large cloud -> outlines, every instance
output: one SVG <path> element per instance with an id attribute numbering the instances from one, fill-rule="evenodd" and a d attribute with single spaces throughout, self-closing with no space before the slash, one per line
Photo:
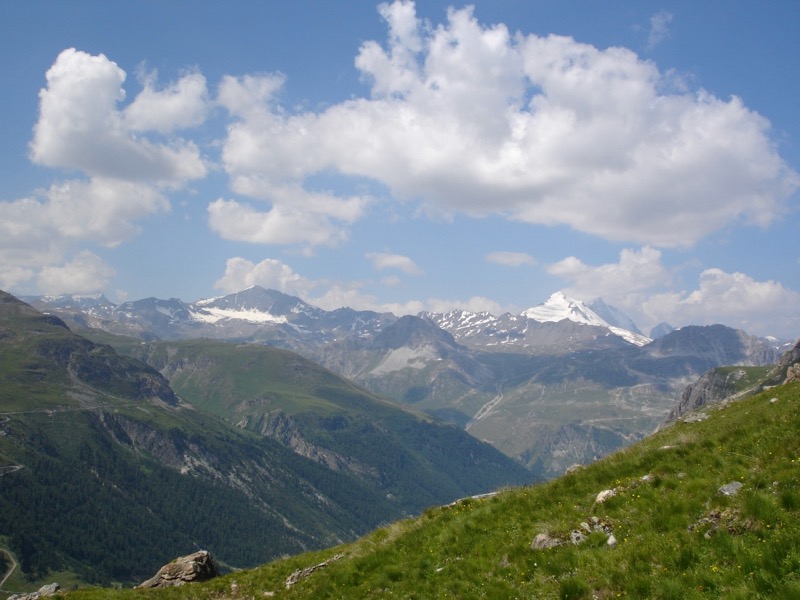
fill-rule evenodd
<path id="1" fill-rule="evenodd" d="M 237 78 L 226 76 L 219 86 L 218 100 L 236 120 L 229 125 L 222 156 L 223 163 L 231 179 L 232 190 L 240 195 L 270 203 L 268 209 L 236 200 L 218 199 L 209 205 L 209 225 L 225 239 L 257 243 L 331 245 L 346 239 L 346 227 L 361 218 L 371 200 L 368 196 L 355 194 L 341 196 L 329 191 L 312 190 L 302 184 L 306 176 L 319 170 L 319 149 L 315 142 L 320 137 L 312 130 L 307 130 L 305 122 L 314 116 L 290 118 L 274 105 L 274 96 L 284 82 L 283 77 L 278 75 L 248 76 Z"/>
<path id="2" fill-rule="evenodd" d="M 758 281 L 743 273 L 727 273 L 715 267 L 702 271 L 697 289 L 689 292 L 655 294 L 644 303 L 643 310 L 654 320 L 685 324 L 706 324 L 723 323 L 740 328 L 752 334 L 781 336 L 800 330 L 800 293 L 789 289 L 774 280 Z M 780 331 L 775 329 L 776 323 L 780 323 Z"/>
<path id="3" fill-rule="evenodd" d="M 185 75 L 179 80 L 168 85 L 162 89 L 157 88 L 157 72 L 154 71 L 143 75 L 144 88 L 124 111 L 125 125 L 134 131 L 156 131 L 165 133 L 202 124 L 206 118 L 210 107 L 205 76 L 198 72 L 192 72 Z"/>
<path id="4" fill-rule="evenodd" d="M 734 97 L 722 100 L 702 90 L 686 92 L 653 64 L 620 47 L 601 50 L 566 37 L 511 34 L 504 25 L 483 26 L 469 9 L 448 11 L 448 21 L 437 27 L 426 26 L 415 15 L 414 3 L 398 1 L 379 8 L 390 29 L 386 47 L 374 41 L 364 43 L 354 63 L 371 86 L 371 98 L 354 98 L 321 111 L 291 114 L 279 105 L 276 95 L 283 82 L 283 76 L 228 78 L 220 88 L 220 101 L 239 119 L 229 129 L 222 154 L 236 192 L 279 203 L 267 194 L 256 194 L 253 182 L 267 183 L 266 188 L 307 186 L 310 177 L 323 171 L 372 178 L 388 186 L 396 197 L 421 201 L 438 210 L 481 216 L 494 213 L 529 223 L 567 226 L 607 239 L 666 247 L 688 245 L 733 222 L 767 225 L 783 215 L 785 199 L 797 189 L 800 178 L 783 161 L 769 138 L 770 123 Z M 351 221 L 329 219 L 330 226 L 344 226 Z M 325 205 L 334 206 L 338 199 L 328 195 Z"/>
<path id="5" fill-rule="evenodd" d="M 96 292 L 104 289 L 110 277 L 114 275 L 114 270 L 99 257 L 88 251 L 81 251 L 72 260 L 58 266 L 49 266 L 42 269 L 38 276 L 38 286 L 44 293 L 56 295 L 65 293 L 82 294 Z"/>
<path id="6" fill-rule="evenodd" d="M 587 301 L 600 296 L 610 304 L 620 307 L 645 330 L 661 322 L 667 322 L 675 326 L 723 323 L 756 334 L 781 336 L 786 331 L 797 331 L 800 327 L 800 294 L 774 281 L 758 281 L 743 273 L 727 273 L 717 268 L 704 269 L 700 274 L 696 289 L 688 291 L 674 291 L 675 273 L 663 265 L 660 251 L 648 246 L 639 250 L 627 249 L 622 251 L 618 262 L 592 266 L 574 257 L 568 257 L 547 267 L 548 272 L 566 280 L 565 293 L 576 298 Z M 774 331 L 776 321 L 784 324 L 783 331 Z"/>
<path id="7" fill-rule="evenodd" d="M 0 286 L 17 287 L 35 279 L 40 290 L 81 293 L 100 290 L 114 271 L 93 254 L 79 251 L 71 261 L 63 261 L 86 241 L 112 247 L 129 240 L 139 232 L 138 221 L 147 216 L 168 211 L 170 206 L 166 193 L 206 174 L 206 165 L 194 143 L 167 136 L 175 130 L 201 123 L 209 109 L 205 79 L 197 73 L 190 73 L 159 91 L 154 73 L 145 77 L 144 88 L 124 110 L 119 105 L 124 99 L 125 72 L 103 55 L 94 56 L 72 48 L 62 51 L 46 75 L 47 87 L 40 91 L 40 113 L 30 145 L 30 160 L 42 165 L 76 171 L 84 176 L 55 183 L 31 197 L 0 203 Z"/>
<path id="8" fill-rule="evenodd" d="M 55 268 L 37 279 L 41 290 L 51 294 L 56 287 L 65 292 L 83 293 L 99 291 L 102 287 L 86 290 L 86 281 L 105 282 L 110 273 L 107 269 L 103 278 L 71 278 L 59 275 L 64 256 L 86 241 L 113 248 L 139 234 L 138 220 L 149 215 L 169 210 L 169 202 L 158 189 L 147 184 L 100 178 L 93 178 L 88 180 L 68 180 L 53 185 L 34 196 L 14 201 L 0 202 L 0 280 L 0 287 L 7 289 L 16 288 L 34 279 L 41 269 Z M 73 274 L 85 261 L 78 261 L 68 271 Z M 75 281 L 75 289 L 69 290 L 69 280 Z M 51 284 L 57 279 L 58 285 Z"/>
<path id="9" fill-rule="evenodd" d="M 567 280 L 569 284 L 565 292 L 577 298 L 589 300 L 599 296 L 609 302 L 625 308 L 631 308 L 639 304 L 643 298 L 642 294 L 665 289 L 671 285 L 672 275 L 661 262 L 661 251 L 648 246 L 639 250 L 627 249 L 621 251 L 619 262 L 594 266 L 586 264 L 576 257 L 571 256 L 546 267 L 549 273 Z"/>
<path id="10" fill-rule="evenodd" d="M 141 114 L 143 106 L 151 106 L 157 103 L 151 88 L 145 88 L 143 98 L 135 100 L 131 106 L 132 114 L 127 119 L 117 106 L 126 96 L 122 86 L 126 73 L 103 55 L 94 56 L 72 48 L 63 51 L 46 74 L 47 88 L 40 91 L 40 114 L 31 144 L 31 157 L 34 162 L 47 166 L 77 169 L 89 175 L 116 179 L 174 184 L 205 176 L 206 169 L 195 144 L 181 140 L 173 140 L 169 143 L 153 141 L 134 134 L 143 128 L 165 130 L 170 129 L 163 120 L 159 123 L 146 122 Z M 183 91 L 193 97 L 197 95 L 196 84 L 183 87 Z M 172 96 L 181 96 L 180 87 Z"/>

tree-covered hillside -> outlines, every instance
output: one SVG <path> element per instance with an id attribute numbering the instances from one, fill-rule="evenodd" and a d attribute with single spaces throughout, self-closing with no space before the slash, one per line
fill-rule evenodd
<path id="1" fill-rule="evenodd" d="M 400 514 L 414 514 L 430 506 L 468 495 L 491 491 L 506 485 L 521 485 L 535 480 L 532 473 L 488 444 L 479 441 L 459 428 L 444 424 L 422 413 L 372 394 L 293 352 L 256 344 L 235 344 L 211 340 L 194 340 L 144 343 L 129 338 L 111 337 L 95 331 L 90 334 L 108 340 L 121 352 L 140 358 L 163 373 L 179 396 L 197 407 L 226 419 L 231 424 L 277 441 L 292 450 L 338 472 L 349 472 L 381 495 L 391 497 Z"/>
<path id="2" fill-rule="evenodd" d="M 131 584 L 142 580 L 170 558 L 201 548 L 210 549 L 222 564 L 235 568 L 252 566 L 280 556 L 343 543 L 381 524 L 489 487 L 528 480 L 529 473 L 487 445 L 479 444 L 457 429 L 436 424 L 364 393 L 294 355 L 282 352 L 280 373 L 258 363 L 254 372 L 269 371 L 271 384 L 287 398 L 305 398 L 306 412 L 289 414 L 297 423 L 284 422 L 290 433 L 303 430 L 310 441 L 305 447 L 325 448 L 325 436 L 338 441 L 345 464 L 323 460 L 312 452 L 304 453 L 277 436 L 226 421 L 197 395 L 198 406 L 177 395 L 159 372 L 139 360 L 117 354 L 111 347 L 74 334 L 59 319 L 44 314 L 0 291 L 0 547 L 10 550 L 25 575 L 10 578 L 21 590 L 59 570 L 82 582 Z M 248 387 L 245 375 L 224 364 L 221 371 L 234 375 L 225 385 Z M 313 437 L 301 419 L 317 419 Z M 326 411 L 323 407 L 348 406 L 346 413 Z M 224 391 L 208 384 L 199 387 L 224 395 Z M 381 407 L 365 416 L 362 405 Z M 217 347 L 223 357 L 236 346 Z M 245 355 L 235 354 L 232 365 Z"/>

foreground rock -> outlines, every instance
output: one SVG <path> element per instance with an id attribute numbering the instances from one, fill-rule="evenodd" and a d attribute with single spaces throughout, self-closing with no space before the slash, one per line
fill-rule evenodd
<path id="1" fill-rule="evenodd" d="M 203 550 L 177 559 L 162 567 L 155 576 L 140 584 L 137 588 L 154 588 L 178 586 L 197 581 L 203 581 L 217 577 L 219 573 L 212 557 L 208 551 Z"/>
<path id="2" fill-rule="evenodd" d="M 37 600 L 43 597 L 51 596 L 55 594 L 59 591 L 60 587 L 58 583 L 51 583 L 53 584 L 46 585 L 42 587 L 36 592 L 24 594 L 16 594 L 9 597 L 8 600 Z"/>

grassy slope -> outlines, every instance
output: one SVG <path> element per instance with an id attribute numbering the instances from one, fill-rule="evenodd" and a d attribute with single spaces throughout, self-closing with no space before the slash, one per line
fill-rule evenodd
<path id="1" fill-rule="evenodd" d="M 466 500 L 454 505 L 428 510 L 423 516 L 379 529 L 355 543 L 322 552 L 301 555 L 205 583 L 155 593 L 150 597 L 181 598 L 230 595 L 234 581 L 241 597 L 262 597 L 266 591 L 283 598 L 355 598 L 378 597 L 427 598 L 604 598 L 627 597 L 652 598 L 800 598 L 800 411 L 800 384 L 789 384 L 725 406 L 706 409 L 710 418 L 694 423 L 679 422 L 636 445 L 550 483 L 505 492 L 491 498 Z M 540 531 L 562 539 L 594 515 L 610 526 L 619 544 L 608 548 L 604 533 L 593 533 L 579 547 L 569 543 L 549 550 L 531 550 L 530 543 Z M 314 565 L 339 553 L 345 556 L 287 590 L 284 581 L 295 569 Z M 118 596 L 131 598 L 133 593 L 99 590 L 76 593 L 77 598 Z M 720 496 L 717 489 L 733 480 L 745 484 L 735 497 Z M 600 505 L 594 502 L 599 491 L 616 487 L 617 495 Z"/>

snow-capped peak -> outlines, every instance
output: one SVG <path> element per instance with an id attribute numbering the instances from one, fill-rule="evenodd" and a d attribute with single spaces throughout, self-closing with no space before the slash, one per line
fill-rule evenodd
<path id="1" fill-rule="evenodd" d="M 609 324 L 581 301 L 573 299 L 559 291 L 551 295 L 545 303 L 528 309 L 522 312 L 521 316 L 540 322 L 558 322 L 566 319 L 574 322 L 608 328 Z"/>
<path id="2" fill-rule="evenodd" d="M 578 323 L 606 328 L 613 334 L 618 336 L 635 345 L 640 346 L 648 344 L 651 340 L 637 331 L 633 331 L 610 323 L 581 301 L 569 297 L 560 291 L 551 295 L 546 302 L 522 312 L 520 316 L 540 322 L 555 322 L 569 320 Z"/>

